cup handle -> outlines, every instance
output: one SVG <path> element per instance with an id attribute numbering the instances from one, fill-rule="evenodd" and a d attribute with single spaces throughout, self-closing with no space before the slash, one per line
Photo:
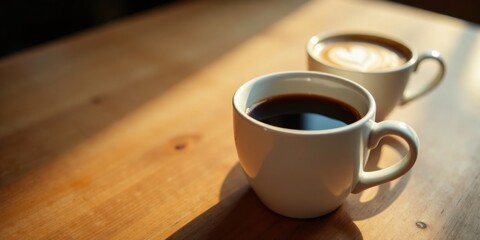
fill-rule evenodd
<path id="1" fill-rule="evenodd" d="M 438 63 L 440 68 L 437 73 L 435 77 L 429 82 L 425 85 L 414 91 L 412 90 L 406 90 L 404 93 L 400 102 L 400 105 L 403 105 L 421 96 L 434 89 L 442 80 L 446 70 L 446 66 L 443 59 L 438 51 L 432 50 L 433 51 L 428 51 L 421 54 L 418 59 L 415 63 L 413 67 L 414 73 L 418 68 L 421 63 L 422 62 L 427 59 L 433 59 Z"/>
<path id="2" fill-rule="evenodd" d="M 358 181 L 351 193 L 358 193 L 368 188 L 393 180 L 405 174 L 413 167 L 418 155 L 419 140 L 414 130 L 406 124 L 401 122 L 391 120 L 387 120 L 379 123 L 376 123 L 372 121 L 371 130 L 368 141 L 368 148 L 371 149 L 376 148 L 383 137 L 390 135 L 398 136 L 405 140 L 409 147 L 407 155 L 402 158 L 403 159 L 391 166 L 383 169 L 369 172 L 364 171 L 364 167 L 361 163 Z"/>

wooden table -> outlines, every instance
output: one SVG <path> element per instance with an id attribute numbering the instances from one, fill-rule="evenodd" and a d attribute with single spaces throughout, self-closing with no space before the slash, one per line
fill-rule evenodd
<path id="1" fill-rule="evenodd" d="M 168 5 L 1 59 L 0 70 L 0 239 L 184 239 L 282 239 L 286 238 L 395 239 L 477 239 L 480 235 L 480 28 L 456 19 L 387 2 L 373 1 L 327 1 L 206 1 Z M 448 71 L 443 83 L 427 96 L 395 110 L 388 118 L 406 122 L 416 129 L 421 141 L 421 150 L 417 163 L 409 174 L 397 180 L 349 197 L 339 209 L 324 217 L 305 220 L 290 219 L 274 214 L 264 207 L 249 187 L 238 163 L 233 140 L 231 97 L 240 84 L 256 76 L 277 71 L 306 69 L 305 43 L 311 35 L 331 30 L 348 30 L 378 32 L 402 39 L 420 51 L 437 48 L 447 61 Z M 388 140 L 371 155 L 369 169 L 388 166 L 404 152 L 402 145 L 392 145 Z M 435 70 L 435 64 L 424 63 L 412 84 L 419 84 Z"/>

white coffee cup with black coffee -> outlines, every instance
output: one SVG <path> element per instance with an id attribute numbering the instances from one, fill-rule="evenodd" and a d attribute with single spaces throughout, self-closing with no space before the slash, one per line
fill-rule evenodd
<path id="1" fill-rule="evenodd" d="M 342 204 L 350 193 L 357 193 L 374 186 L 396 179 L 409 171 L 417 160 L 419 143 L 415 131 L 405 123 L 391 120 L 375 122 L 376 106 L 372 96 L 366 89 L 354 82 L 335 75 L 310 71 L 290 71 L 274 73 L 258 77 L 248 81 L 238 88 L 233 97 L 233 119 L 235 144 L 241 166 L 251 186 L 263 203 L 273 211 L 286 216 L 298 218 L 308 218 L 321 216 L 334 210 Z M 370 151 L 375 148 L 383 137 L 394 135 L 402 139 L 409 146 L 405 156 L 391 166 L 376 171 L 368 171 L 363 167 Z"/>

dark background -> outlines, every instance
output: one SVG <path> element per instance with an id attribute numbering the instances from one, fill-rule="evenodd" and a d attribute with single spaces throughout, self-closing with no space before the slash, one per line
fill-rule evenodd
<path id="1" fill-rule="evenodd" d="M 121 17 L 126 16 L 154 7 L 171 3 L 174 0 L 0 0 L 0 57 L 16 52 L 25 48 L 29 47 L 105 23 Z"/>
<path id="2" fill-rule="evenodd" d="M 99 25 L 103 24 L 121 17 L 137 13 L 150 8 L 169 4 L 176 0 L 0 0 L 0 58 L 32 46 L 33 46 L 67 35 Z M 480 23 L 480 1 L 476 0 L 391 0 L 391 1 L 410 5 L 463 19 L 475 23 Z"/>
<path id="3" fill-rule="evenodd" d="M 412 6 L 423 9 L 447 15 L 468 21 L 476 24 L 480 24 L 480 0 L 390 0 L 390 1 Z"/>

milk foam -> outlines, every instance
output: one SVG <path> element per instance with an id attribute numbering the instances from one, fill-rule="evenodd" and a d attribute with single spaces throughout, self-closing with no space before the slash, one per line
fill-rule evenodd
<path id="1" fill-rule="evenodd" d="M 369 71 L 388 70 L 400 66 L 406 62 L 405 58 L 394 51 L 388 48 L 376 44 L 365 42 L 358 42 L 351 41 L 347 42 L 338 42 L 322 43 L 321 47 L 319 56 L 325 61 L 336 66 L 342 67 L 347 69 L 366 72 Z"/>

